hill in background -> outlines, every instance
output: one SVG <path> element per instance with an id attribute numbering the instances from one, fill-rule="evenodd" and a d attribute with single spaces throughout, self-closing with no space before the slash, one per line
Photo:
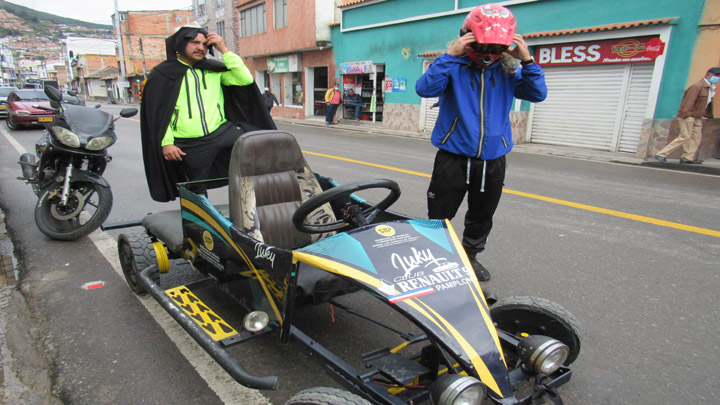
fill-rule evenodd
<path id="1" fill-rule="evenodd" d="M 62 44 L 62 40 L 70 36 L 113 39 L 112 25 L 96 24 L 58 16 L 0 0 L 0 41 L 12 49 L 16 64 L 21 60 L 30 60 L 51 61 L 64 59 Z"/>

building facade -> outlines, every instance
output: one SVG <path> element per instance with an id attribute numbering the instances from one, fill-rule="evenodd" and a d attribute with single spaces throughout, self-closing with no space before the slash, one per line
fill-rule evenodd
<path id="1" fill-rule="evenodd" d="M 672 121 L 686 86 L 700 79 L 708 67 L 720 65 L 718 14 L 720 6 L 717 2 L 698 0 L 679 2 L 671 0 L 607 1 L 575 0 L 512 0 L 498 3 L 507 7 L 514 13 L 518 26 L 517 32 L 524 35 L 536 60 L 545 69 L 549 91 L 547 100 L 539 104 L 516 103 L 512 118 L 515 141 L 520 142 L 538 142 L 634 153 L 641 157 L 651 154 L 672 135 Z M 380 81 L 383 106 L 383 127 L 414 131 L 431 131 L 438 110 L 428 109 L 436 100 L 419 98 L 414 90 L 415 83 L 437 55 L 441 54 L 456 37 L 467 13 L 483 2 L 464 0 L 415 1 L 411 0 L 347 0 L 338 8 L 342 11 L 341 24 L 333 28 L 333 41 L 338 69 L 333 73 L 345 82 L 355 66 L 374 67 L 376 100 L 380 102 Z M 706 140 L 717 143 L 717 134 L 706 134 Z"/>
<path id="2" fill-rule="evenodd" d="M 272 115 L 290 118 L 307 118 L 325 115 L 324 93 L 327 89 L 335 84 L 335 77 L 329 73 L 335 71 L 335 59 L 332 51 L 331 32 L 330 25 L 334 23 L 339 15 L 337 7 L 339 0 L 299 0 L 295 1 L 281 0 L 240 0 L 236 3 L 234 24 L 239 34 L 236 51 L 243 59 L 255 76 L 256 82 L 261 91 L 266 87 L 276 96 L 281 105 L 272 109 Z"/>
<path id="3" fill-rule="evenodd" d="M 191 23 L 194 17 L 191 10 L 161 10 L 159 11 L 123 11 L 119 12 L 121 42 L 123 53 L 123 59 L 118 53 L 117 57 L 125 66 L 126 77 L 124 81 L 129 86 L 127 91 L 133 100 L 139 100 L 143 84 L 149 72 L 156 66 L 167 59 L 165 40 L 168 36 L 172 35 L 177 27 Z"/>
<path id="4" fill-rule="evenodd" d="M 229 49 L 237 49 L 239 36 L 236 24 L 234 2 L 233 0 L 193 0 L 193 13 L 196 22 L 210 32 L 219 34 L 224 40 Z"/>

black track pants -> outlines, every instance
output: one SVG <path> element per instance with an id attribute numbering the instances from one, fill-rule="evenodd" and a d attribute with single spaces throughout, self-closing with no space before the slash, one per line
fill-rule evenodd
<path id="1" fill-rule="evenodd" d="M 228 170 L 232 149 L 235 142 L 245 131 L 228 122 L 206 136 L 198 138 L 181 139 L 175 138 L 175 144 L 186 153 L 182 161 L 182 166 L 189 181 L 212 179 L 213 178 L 227 177 Z M 206 183 L 198 183 L 191 186 L 191 190 L 197 193 L 204 193 L 208 187 Z"/>
<path id="2" fill-rule="evenodd" d="M 427 192 L 428 208 L 428 218 L 433 219 L 452 219 L 456 214 L 466 194 L 468 195 L 468 209 L 465 217 L 462 243 L 469 256 L 483 251 L 492 226 L 492 219 L 501 197 L 505 174 L 506 162 L 505 156 L 495 159 L 485 161 L 453 154 L 442 150 L 437 151 L 431 181 Z"/>

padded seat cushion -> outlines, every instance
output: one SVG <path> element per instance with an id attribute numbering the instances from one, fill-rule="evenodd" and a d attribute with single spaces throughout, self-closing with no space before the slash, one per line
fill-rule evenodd
<path id="1" fill-rule="evenodd" d="M 178 254 L 182 253 L 184 238 L 182 226 L 182 219 L 181 210 L 169 210 L 146 215 L 142 221 L 142 225 L 154 236 L 159 240 L 163 242 L 172 253 Z M 228 204 L 214 206 L 223 216 L 227 217 L 230 208 Z"/>

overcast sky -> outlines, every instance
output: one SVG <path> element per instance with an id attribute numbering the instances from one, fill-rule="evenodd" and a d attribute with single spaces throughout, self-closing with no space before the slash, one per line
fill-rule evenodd
<path id="1" fill-rule="evenodd" d="M 112 24 L 111 16 L 115 13 L 115 0 L 10 0 L 10 2 L 40 11 L 88 22 L 104 24 Z M 189 9 L 192 5 L 192 0 L 117 0 L 119 11 L 164 10 Z"/>

